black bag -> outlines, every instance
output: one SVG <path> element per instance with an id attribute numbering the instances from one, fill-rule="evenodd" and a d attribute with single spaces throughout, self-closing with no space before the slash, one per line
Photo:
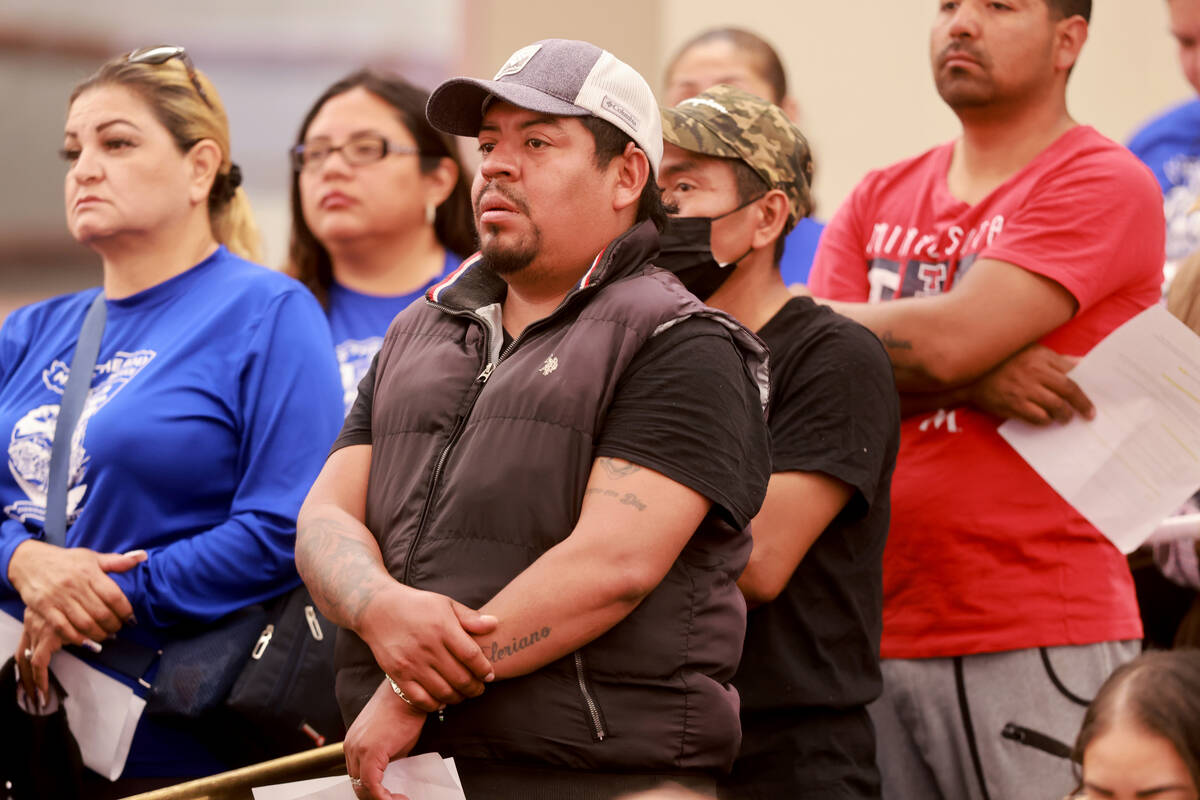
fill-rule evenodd
<path id="1" fill-rule="evenodd" d="M 232 765 L 242 765 L 298 752 L 343 739 L 346 731 L 335 698 L 333 656 L 336 627 L 317 610 L 306 588 L 302 585 L 270 601 L 242 608 L 206 626 L 187 626 L 176 629 L 158 657 L 158 669 L 147 697 L 146 714 L 160 723 L 182 729 L 203 741 L 216 756 Z M 131 670 L 114 662 L 123 649 L 109 646 L 121 640 L 109 639 L 100 655 L 83 654 L 90 660 L 110 662 L 106 665 L 136 679 L 139 669 Z M 141 667 L 135 658 L 122 658 L 124 662 Z"/>
<path id="2" fill-rule="evenodd" d="M 83 766 L 78 745 L 69 728 L 63 702 L 67 695 L 51 671 L 50 676 L 51 691 L 57 695 L 58 707 L 53 713 L 41 716 L 28 713 L 17 702 L 18 683 L 15 657 L 5 662 L 0 675 L 0 729 L 3 733 L 0 749 L 0 796 L 5 800 L 75 800 L 83 796 L 82 780 Z"/>
<path id="3" fill-rule="evenodd" d="M 197 722 L 221 707 L 245 666 L 252 650 L 267 622 L 267 612 L 262 605 L 253 605 L 238 610 L 207 626 L 181 627 L 172 632 L 173 639 L 162 649 L 157 673 L 147 699 L 146 714 L 166 721 Z"/>
<path id="4" fill-rule="evenodd" d="M 256 730 L 265 757 L 283 755 L 343 740 L 345 729 L 334 692 L 334 647 L 336 627 L 318 611 L 306 587 L 302 585 L 274 601 L 270 609 L 270 621 L 263 629 L 225 704 L 228 711 Z"/>

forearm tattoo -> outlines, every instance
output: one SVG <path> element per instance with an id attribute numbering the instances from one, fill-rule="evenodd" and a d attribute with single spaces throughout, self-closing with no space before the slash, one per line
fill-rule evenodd
<path id="1" fill-rule="evenodd" d="M 884 331 L 880 338 L 885 347 L 891 350 L 912 350 L 913 346 L 912 341 L 901 339 L 896 339 L 890 331 Z"/>
<path id="2" fill-rule="evenodd" d="M 502 645 L 497 641 L 491 642 L 491 648 L 488 657 L 491 662 L 495 663 L 512 656 L 540 641 L 547 639 L 552 631 L 549 627 L 543 627 L 525 636 L 519 638 L 513 637 L 510 642 Z"/>
<path id="3" fill-rule="evenodd" d="M 345 627 L 356 627 L 370 602 L 381 587 L 380 578 L 385 571 L 377 552 L 347 531 L 343 522 L 325 518 L 317 518 L 305 524 L 298 533 L 296 541 L 297 561 L 305 564 L 305 583 L 323 609 L 333 621 Z"/>

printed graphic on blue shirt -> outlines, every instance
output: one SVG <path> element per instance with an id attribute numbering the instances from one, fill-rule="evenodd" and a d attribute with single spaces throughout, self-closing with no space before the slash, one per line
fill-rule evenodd
<path id="1" fill-rule="evenodd" d="M 363 339 L 347 339 L 337 344 L 335 348 L 343 388 L 345 409 L 347 413 L 352 406 L 357 395 L 358 386 L 368 369 L 374 356 L 381 348 L 383 341 L 382 335 Z"/>
<path id="2" fill-rule="evenodd" d="M 58 403 L 46 403 L 32 408 L 17 420 L 12 430 L 8 446 L 8 467 L 16 483 L 26 496 L 26 500 L 18 500 L 4 507 L 5 515 L 22 522 L 44 524 L 51 449 L 60 407 Z M 88 488 L 85 480 L 89 459 L 84 443 L 89 420 L 154 359 L 157 354 L 152 349 L 132 352 L 119 351 L 110 359 L 95 367 L 91 387 L 78 423 L 72 436 L 70 462 L 68 470 L 67 521 L 69 525 L 77 516 Z M 63 395 L 69 374 L 69 365 L 55 359 L 42 374 L 42 382 L 50 392 L 59 396 Z"/>

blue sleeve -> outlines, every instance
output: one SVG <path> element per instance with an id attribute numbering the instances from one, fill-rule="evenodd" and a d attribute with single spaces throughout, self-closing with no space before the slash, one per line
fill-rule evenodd
<path id="1" fill-rule="evenodd" d="M 12 313 L 0 328 L 0 393 L 12 378 L 17 363 L 31 339 L 30 333 L 19 326 L 25 317 L 20 310 Z M 8 567 L 14 550 L 25 541 L 34 537 L 27 530 L 21 522 L 4 517 L 0 523 L 0 598 L 10 597 L 15 598 L 17 594 L 8 577 Z"/>
<path id="2" fill-rule="evenodd" d="M 295 519 L 301 504 L 322 465 L 343 417 L 342 390 L 327 322 L 315 300 L 305 291 L 290 291 L 275 299 L 249 337 L 237 388 L 242 436 L 238 456 L 240 478 L 228 521 L 196 535 L 150 551 L 148 560 L 129 572 L 112 576 L 129 598 L 139 619 L 160 628 L 186 618 L 210 621 L 245 605 L 268 598 L 300 583 L 294 565 Z"/>

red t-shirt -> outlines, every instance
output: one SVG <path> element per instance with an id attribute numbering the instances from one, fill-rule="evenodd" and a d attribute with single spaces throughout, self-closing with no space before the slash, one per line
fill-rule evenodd
<path id="1" fill-rule="evenodd" d="M 881 652 L 887 658 L 924 658 L 1136 638 L 1143 635 L 1131 577 L 1124 556 L 1054 491 L 997 433 L 1000 419 L 966 406 L 905 418 L 892 491 L 892 520 L 884 560 L 884 625 Z M 811 288 L 817 296 L 846 301 L 878 301 L 948 292 L 978 257 L 1005 261 L 1057 281 L 1079 301 L 1076 315 L 1041 341 L 1062 354 L 1083 355 L 1117 326 L 1159 298 L 1164 247 L 1164 224 L 1160 192 L 1151 173 L 1126 150 L 1087 126 L 1070 129 L 1014 176 L 973 207 L 951 196 L 946 181 L 953 143 L 867 175 L 825 229 L 812 271 Z"/>

